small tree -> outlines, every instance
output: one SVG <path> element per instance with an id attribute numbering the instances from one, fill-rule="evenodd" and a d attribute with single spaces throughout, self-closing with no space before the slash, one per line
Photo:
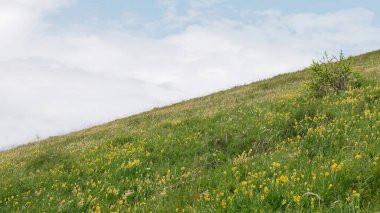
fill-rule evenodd
<path id="1" fill-rule="evenodd" d="M 359 75 L 352 71 L 351 58 L 346 59 L 341 51 L 339 57 L 334 56 L 330 56 L 326 53 L 322 60 L 313 62 L 310 68 L 313 74 L 313 78 L 309 85 L 312 93 L 317 96 L 324 96 L 331 93 L 338 93 L 342 91 L 346 90 L 351 87 L 357 87 L 361 85 L 358 79 Z"/>

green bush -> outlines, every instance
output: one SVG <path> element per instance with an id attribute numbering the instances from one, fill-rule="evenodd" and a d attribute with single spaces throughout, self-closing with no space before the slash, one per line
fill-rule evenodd
<path id="1" fill-rule="evenodd" d="M 328 94 L 341 92 L 350 88 L 355 88 L 361 86 L 360 80 L 360 76 L 352 71 L 351 58 L 346 59 L 342 51 L 339 56 L 330 56 L 326 53 L 322 60 L 313 62 L 310 68 L 312 72 L 313 76 L 312 80 L 309 85 L 312 94 L 319 97 L 324 96 Z"/>

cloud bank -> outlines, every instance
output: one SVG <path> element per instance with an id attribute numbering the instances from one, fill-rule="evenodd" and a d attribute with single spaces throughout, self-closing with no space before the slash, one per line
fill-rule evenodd
<path id="1" fill-rule="evenodd" d="M 33 141 L 37 136 L 46 137 L 79 129 L 167 104 L 202 95 L 241 84 L 248 83 L 307 66 L 313 58 L 319 58 L 325 51 L 336 53 L 341 50 L 349 54 L 356 54 L 380 48 L 380 28 L 373 24 L 374 15 L 371 11 L 359 8 L 339 11 L 326 14 L 283 14 L 279 11 L 272 10 L 258 11 L 238 11 L 241 19 L 229 19 L 207 11 L 210 6 L 221 1 L 201 1 L 191 7 L 185 16 L 178 16 L 171 1 L 162 2 L 167 9 L 161 20 L 151 23 L 140 23 L 139 19 L 127 20 L 123 16 L 116 25 L 111 22 L 106 31 L 89 30 L 84 26 L 67 27 L 63 29 L 48 22 L 48 16 L 61 8 L 76 4 L 69 1 L 15 0 L 6 2 L 0 2 L 0 98 L 0 149 Z M 158 27 L 176 29 L 171 33 L 158 37 L 146 35 L 121 26 L 124 21 L 154 30 Z"/>

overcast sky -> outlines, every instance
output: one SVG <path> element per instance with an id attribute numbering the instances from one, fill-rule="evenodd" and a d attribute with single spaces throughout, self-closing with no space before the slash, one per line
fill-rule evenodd
<path id="1" fill-rule="evenodd" d="M 0 0 L 0 150 L 36 140 L 37 135 L 42 138 L 77 130 L 160 106 L 273 76 L 281 73 L 294 71 L 310 64 L 312 59 L 318 59 L 326 51 L 334 54 L 342 50 L 347 54 L 354 55 L 380 49 L 380 3 L 376 0 L 290 0 L 286 1 L 268 0 L 264 2 L 260 0 L 190 0 L 184 1 L 162 0 Z"/>

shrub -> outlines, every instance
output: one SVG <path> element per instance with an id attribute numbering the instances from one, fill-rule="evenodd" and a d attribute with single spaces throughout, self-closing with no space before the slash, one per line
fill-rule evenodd
<path id="1" fill-rule="evenodd" d="M 319 97 L 327 95 L 327 94 L 336 93 L 352 88 L 359 87 L 361 83 L 359 79 L 361 77 L 352 71 L 351 58 L 346 59 L 342 51 L 338 57 L 334 56 L 330 56 L 326 53 L 322 60 L 313 62 L 310 68 L 313 74 L 313 78 L 309 85 L 312 94 Z"/>

